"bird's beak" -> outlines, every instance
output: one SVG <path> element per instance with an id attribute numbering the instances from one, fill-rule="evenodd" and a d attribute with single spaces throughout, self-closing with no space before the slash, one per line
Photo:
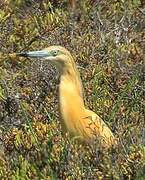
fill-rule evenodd
<path id="1" fill-rule="evenodd" d="M 51 56 L 50 55 L 50 53 L 49 52 L 45 50 L 40 50 L 42 51 L 36 51 L 24 52 L 16 53 L 16 56 L 24 57 L 37 58 L 43 58 Z"/>

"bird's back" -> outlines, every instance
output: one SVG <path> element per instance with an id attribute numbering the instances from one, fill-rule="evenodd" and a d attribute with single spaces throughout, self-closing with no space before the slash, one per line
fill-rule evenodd
<path id="1" fill-rule="evenodd" d="M 86 109 L 85 112 L 84 117 L 80 120 L 83 127 L 80 129 L 83 129 L 84 133 L 83 131 L 82 136 L 83 136 L 85 141 L 89 143 L 94 141 L 95 139 L 100 142 L 101 145 L 106 146 L 111 146 L 115 144 L 115 138 L 113 134 L 109 128 L 105 123 L 97 114 L 92 111 Z"/>

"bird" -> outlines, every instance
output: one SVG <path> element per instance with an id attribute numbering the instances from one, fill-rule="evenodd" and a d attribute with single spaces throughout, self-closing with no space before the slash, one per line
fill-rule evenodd
<path id="1" fill-rule="evenodd" d="M 116 144 L 116 140 L 114 134 L 105 122 L 94 112 L 86 108 L 84 103 L 83 96 L 83 88 L 81 78 L 74 59 L 70 52 L 65 48 L 61 46 L 54 45 L 48 47 L 41 50 L 36 51 L 20 52 L 16 53 L 16 56 L 23 57 L 36 58 L 40 58 L 46 61 L 48 61 L 55 66 L 58 70 L 60 74 L 59 93 L 60 120 L 62 128 L 62 130 L 70 135 L 70 137 L 77 139 L 77 141 L 86 144 L 92 144 L 98 141 L 102 147 L 106 147 L 108 148 L 113 146 Z"/>

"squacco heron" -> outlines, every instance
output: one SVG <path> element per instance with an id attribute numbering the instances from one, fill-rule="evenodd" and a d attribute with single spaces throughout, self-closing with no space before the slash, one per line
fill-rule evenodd
<path id="1" fill-rule="evenodd" d="M 109 128 L 105 123 L 97 114 L 90 110 L 86 109 L 84 103 L 83 98 L 82 85 L 79 73 L 76 66 L 75 62 L 72 56 L 68 50 L 63 47 L 59 46 L 51 46 L 47 48 L 40 51 L 23 52 L 15 54 L 18 56 L 34 58 L 41 58 L 49 61 L 57 67 L 60 73 L 59 96 L 60 109 L 61 117 L 61 123 L 63 130 L 82 142 L 86 142 L 88 144 L 95 142 L 95 140 L 99 139 L 99 142 L 104 146 L 108 147 L 112 146 L 115 142 L 115 138 L 113 134 Z"/>

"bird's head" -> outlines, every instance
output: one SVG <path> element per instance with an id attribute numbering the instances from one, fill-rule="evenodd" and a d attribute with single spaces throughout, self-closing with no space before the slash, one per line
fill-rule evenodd
<path id="1" fill-rule="evenodd" d="M 50 61 L 51 63 L 56 65 L 59 70 L 62 71 L 65 67 L 69 67 L 73 65 L 73 59 L 69 51 L 63 47 L 59 46 L 51 46 L 49 47 L 39 51 L 35 51 L 25 52 L 16 53 L 17 56 L 26 57 L 35 58 L 39 58 Z"/>

